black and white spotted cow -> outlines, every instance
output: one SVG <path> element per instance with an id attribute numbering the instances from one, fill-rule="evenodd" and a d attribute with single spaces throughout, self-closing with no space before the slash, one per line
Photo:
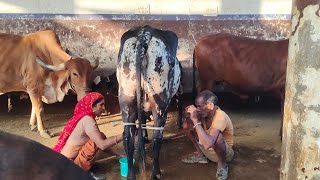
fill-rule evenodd
<path id="1" fill-rule="evenodd" d="M 134 124 L 136 120 L 136 114 L 138 114 L 139 124 L 140 129 L 138 133 L 139 135 L 139 155 L 140 169 L 144 170 L 144 144 L 141 127 L 144 123 L 142 117 L 142 112 L 152 112 L 154 121 L 153 152 L 153 162 L 152 179 L 161 179 L 161 174 L 159 164 L 159 154 L 163 139 L 163 128 L 165 125 L 167 114 L 167 109 L 170 103 L 171 99 L 177 92 L 180 84 L 181 70 L 176 55 L 178 42 L 178 38 L 175 32 L 158 30 L 149 26 L 144 26 L 131 29 L 122 35 L 121 41 L 121 45 L 118 57 L 117 75 L 117 79 L 119 83 L 119 101 L 124 125 L 124 145 L 128 159 L 128 179 L 136 179 L 132 162 L 134 150 L 134 140 L 136 128 Z"/>

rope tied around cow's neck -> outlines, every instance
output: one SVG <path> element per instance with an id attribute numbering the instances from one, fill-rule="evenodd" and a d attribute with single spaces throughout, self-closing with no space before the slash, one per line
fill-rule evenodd
<path id="1" fill-rule="evenodd" d="M 70 75 L 67 79 L 67 83 L 68 83 L 72 91 L 74 91 L 74 93 L 78 93 L 77 92 L 75 89 L 76 86 L 72 84 L 71 80 L 71 76 Z M 91 90 L 91 88 L 83 87 L 81 87 L 81 90 L 88 92 L 92 91 Z M 79 89 L 79 86 L 78 87 Z"/>
<path id="2" fill-rule="evenodd" d="M 157 130 L 163 131 L 164 129 L 164 127 L 156 127 L 144 124 L 142 124 L 142 129 L 146 129 Z M 134 126 L 139 125 L 139 123 L 123 123 L 124 126 Z"/>

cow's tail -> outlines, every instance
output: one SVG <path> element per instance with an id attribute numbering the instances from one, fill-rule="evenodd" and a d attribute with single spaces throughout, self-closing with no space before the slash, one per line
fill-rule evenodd
<path id="1" fill-rule="evenodd" d="M 193 87 L 192 92 L 193 100 L 195 101 L 196 96 L 197 94 L 196 79 L 196 72 L 195 57 L 195 50 L 194 48 L 193 55 Z"/>
<path id="2" fill-rule="evenodd" d="M 137 104 L 138 118 L 139 124 L 138 135 L 138 139 L 139 165 L 141 173 L 141 174 L 145 176 L 145 172 L 144 149 L 144 143 L 142 129 L 142 102 L 143 104 L 142 97 L 143 97 L 141 84 L 142 71 L 145 71 L 145 68 L 143 68 L 143 61 L 148 48 L 148 45 L 152 37 L 152 33 L 145 28 L 143 28 L 139 31 L 137 41 L 136 66 L 136 90 Z"/>

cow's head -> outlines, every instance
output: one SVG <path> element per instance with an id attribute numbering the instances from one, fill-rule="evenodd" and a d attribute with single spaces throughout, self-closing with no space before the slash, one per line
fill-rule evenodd
<path id="1" fill-rule="evenodd" d="M 71 59 L 65 62 L 58 65 L 50 65 L 43 63 L 40 59 L 36 58 L 37 62 L 45 69 L 51 71 L 67 71 L 63 74 L 65 74 L 64 80 L 60 88 L 66 95 L 70 89 L 71 90 L 74 91 L 77 95 L 78 100 L 82 98 L 85 94 L 91 91 L 91 83 L 92 81 L 91 76 L 93 69 L 97 68 L 99 63 L 97 59 L 92 65 L 88 60 L 81 58 L 77 58 Z"/>
<path id="2" fill-rule="evenodd" d="M 99 92 L 100 93 L 104 95 L 104 96 L 109 95 L 114 96 L 118 96 L 118 89 L 119 85 L 116 77 L 116 73 L 114 73 L 108 76 L 104 77 L 97 76 L 94 80 L 94 83 L 92 87 L 93 91 Z"/>
<path id="3" fill-rule="evenodd" d="M 106 100 L 105 103 L 106 111 L 107 115 L 110 115 L 120 113 L 120 108 L 118 98 L 118 82 L 116 77 L 116 73 L 115 73 L 105 77 L 102 77 L 98 76 L 94 79 L 94 83 L 92 87 L 92 90 L 100 93 L 103 94 Z"/>

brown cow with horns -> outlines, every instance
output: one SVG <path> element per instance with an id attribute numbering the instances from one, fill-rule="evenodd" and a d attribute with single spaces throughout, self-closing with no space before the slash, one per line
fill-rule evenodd
<path id="1" fill-rule="evenodd" d="M 43 107 L 42 101 L 48 104 L 62 101 L 70 89 L 74 91 L 77 95 L 78 100 L 89 91 L 92 84 L 91 78 L 92 70 L 98 66 L 97 62 L 91 65 L 88 60 L 80 58 L 73 58 L 65 52 L 62 49 L 58 36 L 52 31 L 43 31 L 25 35 L 0 34 L 0 94 L 15 91 L 23 91 L 28 93 L 30 97 L 32 105 L 32 110 L 30 120 L 31 131 L 37 128 L 43 138 L 49 138 L 53 135 L 47 131 L 43 125 L 42 119 Z"/>

